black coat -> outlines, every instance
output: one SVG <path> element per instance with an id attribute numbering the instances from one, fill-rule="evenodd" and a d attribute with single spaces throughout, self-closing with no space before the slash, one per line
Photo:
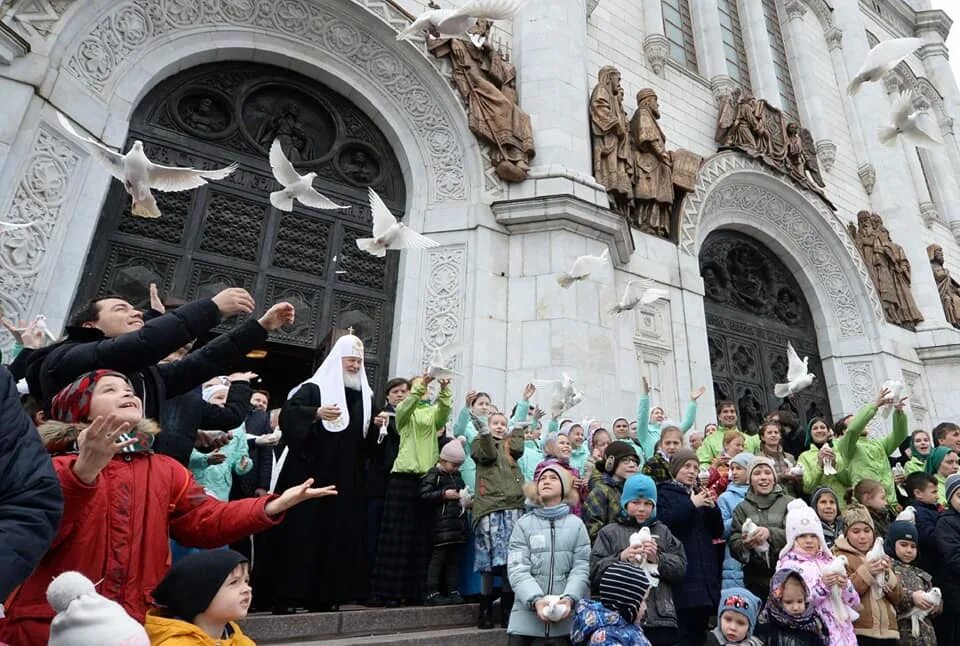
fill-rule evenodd
<path id="1" fill-rule="evenodd" d="M 178 361 L 157 365 L 168 355 L 207 332 L 220 322 L 219 310 L 211 299 L 201 299 L 146 322 L 139 330 L 108 339 L 98 329 L 68 327 L 66 340 L 36 351 L 28 358 L 27 377 L 31 392 L 40 396 L 44 410 L 48 411 L 53 397 L 82 374 L 97 369 L 111 369 L 125 374 L 131 381 L 137 396 L 143 400 L 144 417 L 159 420 L 161 407 L 167 399 L 189 391 L 211 377 L 229 372 L 239 364 L 247 353 L 267 340 L 267 333 L 256 320 L 250 319 L 229 333 L 220 336 Z"/>
<path id="2" fill-rule="evenodd" d="M 256 445 L 256 438 L 262 435 L 267 435 L 271 433 L 269 412 L 256 409 L 250 409 L 244 421 L 244 426 L 247 436 L 249 457 L 253 460 L 253 468 L 248 473 L 238 476 L 234 476 L 230 499 L 250 498 L 255 496 L 256 489 L 269 490 L 273 467 L 273 447 Z"/>
<path id="3" fill-rule="evenodd" d="M 755 635 L 762 640 L 765 646 L 827 646 L 829 643 L 828 630 L 821 624 L 822 631 L 820 634 L 787 627 L 772 623 L 757 624 Z"/>
<path id="4" fill-rule="evenodd" d="M 720 560 L 713 539 L 723 537 L 723 522 L 720 510 L 715 507 L 695 507 L 686 489 L 673 480 L 657 485 L 657 519 L 665 524 L 671 532 L 683 545 L 688 563 L 683 581 L 673 588 L 677 609 L 700 607 L 716 607 L 720 597 Z"/>
<path id="5" fill-rule="evenodd" d="M 366 476 L 365 480 L 366 496 L 370 498 L 384 498 L 386 494 L 387 480 L 399 452 L 400 438 L 395 422 L 395 417 L 390 416 L 386 434 L 382 442 L 378 442 L 380 429 L 375 425 L 370 429 L 365 440 L 366 458 Z M 383 410 L 394 413 L 394 407 L 387 404 Z"/>
<path id="6" fill-rule="evenodd" d="M 0 602 L 8 597 L 21 582 L 28 577 L 49 548 L 57 532 L 63 509 L 63 501 L 59 480 L 33 423 L 22 409 L 13 376 L 6 368 L 0 366 Z"/>
<path id="7" fill-rule="evenodd" d="M 933 569 L 934 584 L 940 587 L 943 595 L 944 615 L 960 612 L 960 513 L 951 509 L 940 515 L 937 521 L 934 535 L 939 557 L 939 566 Z"/>
<path id="8" fill-rule="evenodd" d="M 434 508 L 433 519 L 431 527 L 431 533 L 433 545 L 440 545 L 466 542 L 466 517 L 458 500 L 445 500 L 443 496 L 444 492 L 451 489 L 458 492 L 466 486 L 459 472 L 453 473 L 443 473 L 435 466 L 429 470 L 420 482 L 420 496 L 423 501 Z"/>
<path id="9" fill-rule="evenodd" d="M 241 425 L 250 406 L 249 402 L 252 395 L 252 390 L 248 382 L 233 382 L 230 387 L 226 404 L 222 407 L 204 401 L 197 389 L 166 400 L 160 412 L 160 425 L 163 430 L 156 438 L 153 447 L 155 452 L 170 456 L 189 468 L 189 460 L 196 438 L 198 429 L 231 431 Z"/>

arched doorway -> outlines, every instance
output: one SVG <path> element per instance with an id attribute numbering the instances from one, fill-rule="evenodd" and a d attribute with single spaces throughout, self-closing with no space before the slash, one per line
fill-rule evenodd
<path id="1" fill-rule="evenodd" d="M 369 382 L 378 390 L 386 380 L 398 266 L 395 254 L 380 259 L 358 251 L 354 240 L 369 235 L 370 220 L 366 188 L 371 185 L 398 215 L 406 201 L 400 166 L 388 142 L 370 118 L 347 99 L 315 81 L 283 69 L 262 64 L 225 62 L 198 66 L 166 79 L 146 95 L 133 114 L 126 146 L 141 139 L 149 157 L 158 163 L 213 168 L 237 161 L 241 168 L 227 179 L 184 193 L 156 193 L 163 216 L 153 221 L 130 215 L 130 200 L 118 182 L 111 183 L 75 302 L 81 302 L 98 294 L 119 293 L 141 308 L 148 305 L 148 283 L 157 282 L 162 293 L 190 300 L 210 296 L 229 285 L 247 288 L 261 306 L 285 299 L 297 306 L 297 323 L 271 335 L 264 359 L 252 360 L 250 365 L 279 396 L 310 372 L 319 346 L 332 328 L 352 328 L 365 341 Z M 272 208 L 268 194 L 277 188 L 266 155 L 273 138 L 279 138 L 300 172 L 316 171 L 315 187 L 348 209 L 326 212 L 296 205 L 290 214 Z M 237 323 L 235 319 L 216 329 L 221 333 Z"/>
<path id="2" fill-rule="evenodd" d="M 804 424 L 815 415 L 830 418 L 829 402 L 826 391 L 814 324 L 807 302 L 794 276 L 772 251 L 756 240 L 736 231 L 720 230 L 711 233 L 700 247 L 699 262 L 705 290 L 704 299 L 710 360 L 716 400 L 732 400 L 737 404 L 742 428 L 755 431 L 768 411 L 790 408 Z M 780 400 L 773 395 L 773 385 L 784 379 L 787 370 L 786 345 L 790 340 L 800 357 L 809 356 L 809 369 L 818 377 L 814 385 L 789 400 Z"/>

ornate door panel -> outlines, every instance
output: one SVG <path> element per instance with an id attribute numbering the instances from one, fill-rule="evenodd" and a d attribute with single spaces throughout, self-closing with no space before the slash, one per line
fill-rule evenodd
<path id="1" fill-rule="evenodd" d="M 365 343 L 372 386 L 383 386 L 389 353 L 397 268 L 396 257 L 376 258 L 356 249 L 355 239 L 369 234 L 371 221 L 366 190 L 371 185 L 398 215 L 405 201 L 400 165 L 383 135 L 367 116 L 343 97 L 320 84 L 279 68 L 256 64 L 220 63 L 192 68 L 161 83 L 145 97 L 133 116 L 127 145 L 142 139 L 147 155 L 157 163 L 212 168 L 238 161 L 241 168 L 227 179 L 182 193 L 155 193 L 163 216 L 155 221 L 131 216 L 129 198 L 118 182 L 112 182 L 77 297 L 78 303 L 98 294 L 119 293 L 141 308 L 148 305 L 148 283 L 156 281 L 162 293 L 190 300 L 215 294 L 229 285 L 248 288 L 260 306 L 286 299 L 297 307 L 297 323 L 272 334 L 269 340 L 280 348 L 308 358 L 333 326 L 352 327 Z M 316 171 L 315 188 L 348 209 L 324 211 L 296 206 L 291 213 L 280 212 L 269 203 L 269 193 L 280 188 L 272 176 L 267 156 L 270 144 L 276 137 L 300 172 Z M 239 322 L 235 319 L 216 329 L 221 333 Z"/>
<path id="2" fill-rule="evenodd" d="M 737 405 L 743 427 L 755 430 L 768 411 L 791 408 L 803 424 L 815 416 L 830 414 L 813 321 L 803 294 L 792 274 L 772 252 L 756 240 L 734 231 L 718 231 L 708 236 L 701 249 L 699 260 L 705 288 L 705 307 L 709 350 L 716 400 L 733 400 Z M 800 357 L 809 356 L 809 369 L 818 377 L 813 386 L 791 399 L 780 400 L 773 395 L 774 384 L 783 381 L 787 372 L 786 343 L 792 343 Z"/>

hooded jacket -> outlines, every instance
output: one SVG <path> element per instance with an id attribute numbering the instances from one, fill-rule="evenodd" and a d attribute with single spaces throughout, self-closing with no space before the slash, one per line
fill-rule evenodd
<path id="1" fill-rule="evenodd" d="M 56 538 L 35 571 L 12 597 L 6 608 L 7 619 L 0 623 L 0 640 L 12 644 L 45 644 L 54 612 L 46 598 L 46 588 L 53 576 L 72 569 L 99 583 L 100 594 L 119 603 L 131 617 L 142 623 L 151 600 L 151 593 L 169 567 L 169 541 L 171 536 L 185 546 L 213 549 L 276 525 L 282 519 L 268 517 L 263 508 L 276 495 L 224 503 L 209 496 L 196 483 L 188 470 L 170 457 L 149 452 L 117 454 L 90 485 L 78 480 L 72 469 L 78 455 L 70 453 L 52 457 L 64 496 L 64 513 Z M 84 426 L 48 421 L 39 430 L 48 451 L 74 442 Z M 141 422 L 136 430 L 147 435 L 158 433 L 158 426 L 147 420 Z"/>
<path id="2" fill-rule="evenodd" d="M 851 582 L 860 597 L 861 605 L 859 618 L 854 624 L 855 633 L 860 636 L 882 639 L 899 640 L 899 634 L 896 608 L 900 602 L 903 590 L 900 580 L 895 573 L 887 572 L 886 586 L 888 590 L 879 597 L 873 589 L 874 577 L 869 573 L 865 561 L 864 554 L 852 547 L 844 535 L 837 539 L 833 553 L 847 557 L 847 572 Z"/>
<path id="3" fill-rule="evenodd" d="M 395 419 L 400 438 L 400 444 L 398 454 L 393 466 L 392 473 L 399 473 L 423 475 L 436 464 L 439 454 L 437 431 L 443 429 L 451 413 L 452 395 L 448 389 L 441 390 L 436 403 L 430 404 L 422 401 L 428 388 L 420 381 L 412 389 L 409 395 L 397 406 Z"/>
<path id="4" fill-rule="evenodd" d="M 786 543 L 785 521 L 788 504 L 793 498 L 783 492 L 778 483 L 770 494 L 760 495 L 749 489 L 743 502 L 738 505 L 734 511 L 731 527 L 731 532 L 728 544 L 732 555 L 743 564 L 745 587 L 757 596 L 766 595 L 768 591 L 770 578 L 775 571 L 777 556 Z M 759 526 L 767 528 L 770 534 L 768 559 L 766 562 L 755 550 L 744 547 L 741 527 L 748 517 Z"/>
<path id="5" fill-rule="evenodd" d="M 908 436 L 908 422 L 905 412 L 896 409 L 892 417 L 893 431 L 879 440 L 860 436 L 861 432 L 877 413 L 876 404 L 867 404 L 859 410 L 841 438 L 834 442 L 835 449 L 847 467 L 850 483 L 856 483 L 866 478 L 878 480 L 884 487 L 888 504 L 896 504 L 897 494 L 888 458 Z"/>
<path id="6" fill-rule="evenodd" d="M 582 518 L 587 527 L 590 538 L 594 540 L 604 526 L 613 521 L 621 514 L 621 496 L 623 491 L 624 481 L 604 473 L 599 481 L 595 482 L 588 495 L 582 509 Z"/>
<path id="7" fill-rule="evenodd" d="M 6 367 L 0 367 L 0 546 L 0 603 L 34 570 L 54 538 L 63 510 L 63 498 L 57 477 L 32 422 L 21 406 L 14 379 Z"/>
<path id="8" fill-rule="evenodd" d="M 573 625 L 571 633 L 571 643 L 575 646 L 650 646 L 650 643 L 639 626 L 629 623 L 617 612 L 604 607 L 599 601 L 593 601 L 582 599 L 576 605 Z"/>
<path id="9" fill-rule="evenodd" d="M 476 487 L 473 510 L 473 524 L 475 528 L 483 517 L 497 511 L 524 508 L 523 476 L 517 462 L 524 452 L 524 433 L 522 429 L 515 429 L 501 440 L 496 440 L 488 430 L 484 429 L 472 444 L 472 456 L 477 465 L 476 480 Z"/>
<path id="10" fill-rule="evenodd" d="M 245 635 L 235 622 L 229 622 L 229 628 L 231 632 L 230 637 L 215 639 L 210 637 L 196 625 L 180 620 L 162 616 L 157 610 L 150 610 L 146 616 L 145 627 L 152 646 L 255 646 L 255 642 Z"/>
<path id="11" fill-rule="evenodd" d="M 420 482 L 419 493 L 422 503 L 430 507 L 432 514 L 432 521 L 431 532 L 433 545 L 464 543 L 466 539 L 466 517 L 461 507 L 459 500 L 448 500 L 444 498 L 444 493 L 448 490 L 460 491 L 465 485 L 460 473 L 445 473 L 436 466 L 427 472 Z"/>
<path id="12" fill-rule="evenodd" d="M 637 444 L 642 448 L 642 455 L 646 456 L 648 459 L 654 455 L 654 448 L 660 436 L 662 423 L 653 423 L 649 422 L 651 409 L 649 394 L 641 394 L 638 402 L 637 425 Z M 684 434 L 694 425 L 697 411 L 697 404 L 694 399 L 687 403 L 683 419 L 677 426 Z"/>

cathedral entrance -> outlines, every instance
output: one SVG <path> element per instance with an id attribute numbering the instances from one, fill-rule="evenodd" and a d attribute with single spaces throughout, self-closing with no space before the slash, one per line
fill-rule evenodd
<path id="1" fill-rule="evenodd" d="M 248 369 L 258 372 L 277 398 L 310 374 L 321 344 L 333 328 L 351 328 L 365 343 L 369 383 L 378 392 L 386 381 L 398 264 L 395 253 L 379 259 L 358 250 L 354 241 L 370 233 L 367 187 L 371 185 L 398 216 L 406 203 L 401 168 L 388 142 L 371 119 L 347 99 L 315 81 L 275 66 L 245 63 L 215 63 L 188 69 L 160 83 L 141 101 L 133 116 L 125 148 L 142 139 L 147 156 L 159 164 L 215 168 L 237 161 L 240 168 L 224 181 L 212 182 L 196 190 L 177 193 L 155 193 L 163 217 L 153 220 L 131 216 L 130 199 L 119 182 L 113 181 L 103 207 L 75 304 L 101 294 L 118 293 L 140 308 L 149 307 L 148 285 L 155 281 L 162 295 L 189 300 L 211 296 L 228 286 L 243 287 L 252 293 L 261 312 L 268 305 L 285 299 L 297 308 L 296 324 L 271 334 L 268 345 L 250 356 Z M 324 211 L 296 205 L 289 214 L 271 206 L 268 193 L 281 188 L 272 176 L 267 153 L 273 140 L 278 139 L 299 173 L 316 172 L 315 188 L 348 209 Z M 214 330 L 222 333 L 240 322 L 234 318 Z"/>
<path id="2" fill-rule="evenodd" d="M 735 231 L 721 230 L 710 234 L 701 247 L 699 261 L 705 289 L 704 297 L 709 351 L 716 400 L 730 400 L 736 403 L 740 416 L 741 428 L 755 432 L 767 412 L 777 409 L 791 409 L 803 424 L 815 416 L 831 417 L 813 319 L 801 289 L 790 271 L 772 251 L 754 239 Z M 818 376 L 813 385 L 790 399 L 777 399 L 774 394 L 774 384 L 785 380 L 787 369 L 786 345 L 790 340 L 800 357 L 809 356 L 809 370 Z"/>

